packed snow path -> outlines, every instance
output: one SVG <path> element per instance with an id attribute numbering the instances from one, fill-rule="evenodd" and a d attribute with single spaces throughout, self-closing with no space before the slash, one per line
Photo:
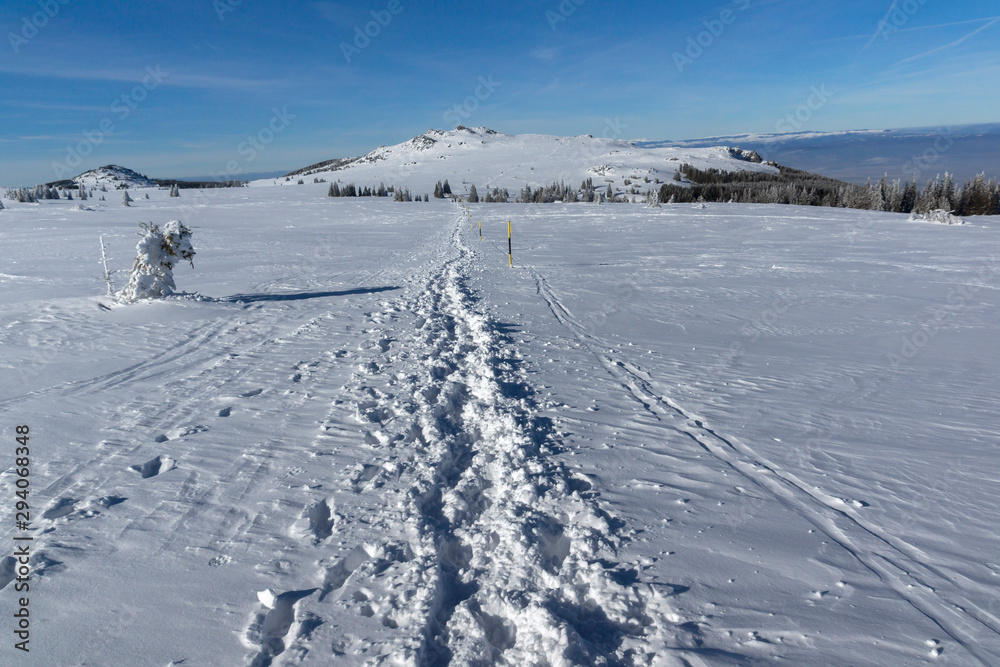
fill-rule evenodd
<path id="1" fill-rule="evenodd" d="M 358 420 L 368 426 L 364 434 L 377 458 L 363 467 L 353 481 L 359 491 L 379 492 L 383 511 L 371 519 L 380 529 L 400 535 L 396 543 L 362 546 L 325 569 L 320 600 L 333 595 L 397 632 L 376 653 L 395 664 L 515 665 L 672 664 L 670 653 L 681 649 L 689 632 L 675 629 L 681 622 L 666 604 L 671 588 L 642 582 L 634 568 L 614 561 L 622 523 L 594 502 L 587 479 L 573 475 L 549 456 L 559 443 L 548 419 L 543 417 L 516 346 L 478 307 L 465 281 L 474 257 L 461 238 L 464 214 L 459 220 L 445 259 L 409 300 L 394 305 L 390 313 L 413 317 L 413 331 L 401 340 L 389 338 L 398 325 L 375 337 L 372 357 L 361 364 L 352 388 Z M 368 577 L 379 579 L 380 599 L 356 590 L 346 597 L 343 589 L 350 578 L 355 588 L 372 585 Z M 354 579 L 350 575 L 367 565 L 369 572 Z"/>

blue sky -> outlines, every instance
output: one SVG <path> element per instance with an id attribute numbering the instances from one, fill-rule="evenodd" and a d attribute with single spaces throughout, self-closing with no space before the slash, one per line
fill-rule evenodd
<path id="1" fill-rule="evenodd" d="M 747 132 L 888 128 L 1000 121 L 1000 9 L 994 1 L 939 2 L 934 0 L 808 2 L 769 0 L 681 3 L 660 0 L 618 3 L 589 0 L 419 3 L 411 0 L 366 0 L 359 2 L 263 2 L 251 0 L 33 0 L 5 0 L 0 7 L 0 184 L 29 184 L 66 177 L 105 163 L 118 163 L 159 178 L 285 171 L 324 159 L 362 154 L 381 144 L 399 143 L 428 129 L 485 125 L 508 133 L 591 134 L 633 139 L 679 139 Z"/>

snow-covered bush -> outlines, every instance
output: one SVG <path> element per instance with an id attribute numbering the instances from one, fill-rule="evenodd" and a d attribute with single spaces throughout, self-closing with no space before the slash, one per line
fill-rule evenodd
<path id="1" fill-rule="evenodd" d="M 955 215 L 951 212 L 943 209 L 937 209 L 924 213 L 912 212 L 909 218 L 910 221 L 924 221 L 950 225 L 961 225 L 965 224 L 963 219 Z"/>
<path id="2" fill-rule="evenodd" d="M 120 302 L 129 303 L 145 299 L 160 298 L 172 294 L 175 288 L 172 272 L 174 265 L 181 260 L 188 260 L 192 266 L 195 253 L 191 244 L 192 231 L 177 219 L 166 223 L 162 229 L 151 223 L 140 223 L 140 229 L 143 236 L 136 246 L 137 255 L 132 268 L 127 285 L 117 297 Z"/>

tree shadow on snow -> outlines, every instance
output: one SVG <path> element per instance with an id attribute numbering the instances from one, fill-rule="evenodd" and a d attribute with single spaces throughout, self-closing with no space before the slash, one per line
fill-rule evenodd
<path id="1" fill-rule="evenodd" d="M 383 287 L 361 288 L 340 291 L 320 292 L 305 292 L 285 294 L 241 294 L 219 298 L 218 301 L 232 303 L 245 303 L 291 301 L 321 298 L 329 298 L 365 294 L 372 294 L 400 289 L 398 286 L 387 286 Z"/>

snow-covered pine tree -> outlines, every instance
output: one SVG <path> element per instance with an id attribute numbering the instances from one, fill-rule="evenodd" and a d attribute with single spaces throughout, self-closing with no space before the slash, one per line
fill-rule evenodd
<path id="1" fill-rule="evenodd" d="M 478 203 L 479 199 L 478 192 L 474 184 L 470 186 L 468 198 L 468 202 L 473 203 Z"/>
<path id="2" fill-rule="evenodd" d="M 172 274 L 172 270 L 177 261 L 188 260 L 192 266 L 195 253 L 191 244 L 192 231 L 177 219 L 166 223 L 161 230 L 158 226 L 152 223 L 140 223 L 140 231 L 143 235 L 136 247 L 137 254 L 130 274 L 128 283 L 118 296 L 118 302 L 130 303 L 145 299 L 160 298 L 172 294 L 176 286 Z"/>
<path id="3" fill-rule="evenodd" d="M 991 201 L 991 192 L 986 179 L 985 173 L 979 173 L 971 183 L 967 183 L 963 186 L 959 200 L 958 215 L 988 215 L 992 212 Z"/>
<path id="4" fill-rule="evenodd" d="M 81 186 L 79 189 L 79 200 L 82 201 L 86 201 L 88 197 L 87 194 L 86 188 Z"/>
<path id="5" fill-rule="evenodd" d="M 72 191 L 68 190 L 66 192 L 66 200 L 71 201 L 73 200 Z"/>
<path id="6" fill-rule="evenodd" d="M 123 190 L 123 195 L 122 206 L 128 207 L 133 201 L 128 194 L 127 190 Z"/>

